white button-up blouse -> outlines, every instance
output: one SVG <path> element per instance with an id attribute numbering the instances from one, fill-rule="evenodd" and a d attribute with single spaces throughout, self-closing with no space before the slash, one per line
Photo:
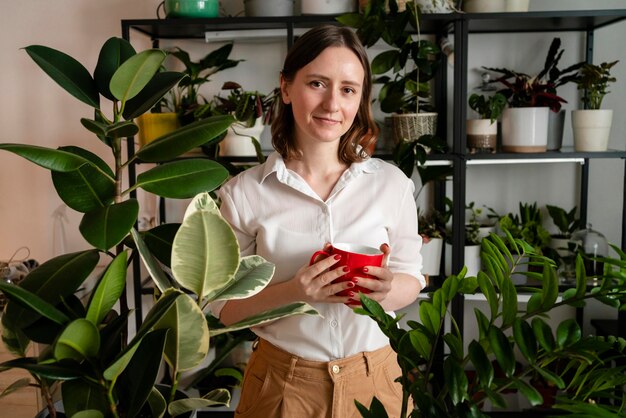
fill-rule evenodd
<path id="1" fill-rule="evenodd" d="M 327 242 L 353 243 L 377 247 L 386 242 L 392 248 L 388 266 L 394 273 L 407 273 L 417 278 L 424 288 L 425 280 L 421 273 L 422 261 L 420 251 L 422 240 L 418 234 L 416 205 L 413 197 L 414 185 L 396 166 L 375 158 L 351 165 L 342 175 L 326 201 L 322 200 L 298 174 L 286 168 L 281 156 L 275 152 L 270 155 L 265 163 L 246 170 L 222 186 L 218 192 L 221 202 L 221 212 L 235 231 L 242 255 L 257 254 L 276 265 L 272 284 L 292 279 L 299 268 L 308 263 L 311 256 Z M 329 361 L 350 356 L 363 351 L 373 351 L 388 344 L 388 340 L 371 318 L 356 313 L 343 304 L 312 303 L 322 316 L 299 315 L 281 319 L 260 327 L 253 328 L 254 332 L 271 343 L 293 354 L 309 360 Z M 225 303 L 214 303 L 211 308 L 217 316 Z"/>

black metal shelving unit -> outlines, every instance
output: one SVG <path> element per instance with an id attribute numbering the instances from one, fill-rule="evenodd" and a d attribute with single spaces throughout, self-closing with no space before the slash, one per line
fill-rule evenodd
<path id="1" fill-rule="evenodd" d="M 466 131 L 465 124 L 467 107 L 469 38 L 472 34 L 577 32 L 586 34 L 586 61 L 593 62 L 594 32 L 599 29 L 626 22 L 626 8 L 612 10 L 556 11 L 517 13 L 459 13 L 422 15 L 421 32 L 439 37 L 453 36 L 455 49 L 454 74 L 454 87 L 452 111 L 452 148 L 450 154 L 433 156 L 432 159 L 448 160 L 455 170 L 452 190 L 453 210 L 453 233 L 452 272 L 459 272 L 464 263 L 463 255 L 466 191 L 466 169 L 473 164 L 501 164 L 506 160 L 514 160 L 518 163 L 574 162 L 581 164 L 579 209 L 582 221 L 586 223 L 590 161 L 601 159 L 620 159 L 626 162 L 626 150 L 610 150 L 605 152 L 583 153 L 564 148 L 559 151 L 531 154 L 498 153 L 494 154 L 469 154 L 465 145 Z M 137 19 L 121 21 L 122 36 L 129 41 L 132 33 L 150 38 L 155 46 L 163 39 L 203 39 L 207 31 L 251 31 L 267 29 L 285 29 L 285 40 L 290 47 L 293 42 L 296 29 L 309 28 L 322 23 L 337 23 L 336 16 L 291 16 L 287 17 L 246 17 L 203 19 Z M 446 92 L 447 66 L 442 64 L 435 80 L 435 103 L 440 116 L 439 134 L 447 138 L 445 122 L 447 118 Z M 622 249 L 626 249 L 626 177 L 625 173 L 624 198 L 622 202 Z M 626 311 L 610 324 L 622 336 L 626 336 Z M 453 313 L 463 329 L 463 299 L 457 299 L 453 306 Z M 141 292 L 135 292 L 138 322 L 141 317 Z M 138 263 L 134 269 L 136 289 L 141 287 Z M 133 141 L 128 141 L 128 154 L 134 153 Z M 129 170 L 130 184 L 135 182 L 134 170 Z M 436 195 L 445 194 L 445 188 L 438 187 Z M 391 155 L 376 155 L 388 159 Z M 253 160 L 239 159 L 240 163 Z M 604 330 L 597 328 L 598 334 Z M 441 283 L 440 277 L 435 283 Z"/>

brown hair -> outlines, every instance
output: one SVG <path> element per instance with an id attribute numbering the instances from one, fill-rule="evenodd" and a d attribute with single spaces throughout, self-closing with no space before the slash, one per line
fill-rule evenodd
<path id="1" fill-rule="evenodd" d="M 368 58 L 365 50 L 355 33 L 350 28 L 331 25 L 322 25 L 311 29 L 297 39 L 287 54 L 281 74 L 284 80 L 288 82 L 293 81 L 298 71 L 312 61 L 328 47 L 345 47 L 349 49 L 357 56 L 364 70 L 364 76 L 361 103 L 353 124 L 347 132 L 341 137 L 338 153 L 339 158 L 342 162 L 349 163 L 363 161 L 369 157 L 366 150 L 374 142 L 379 130 L 372 116 L 371 101 L 372 76 Z M 290 104 L 285 104 L 279 99 L 275 117 L 272 123 L 271 129 L 273 146 L 285 160 L 301 158 L 301 153 L 296 147 L 294 136 L 294 118 Z M 357 144 L 362 146 L 361 152 L 357 152 Z"/>

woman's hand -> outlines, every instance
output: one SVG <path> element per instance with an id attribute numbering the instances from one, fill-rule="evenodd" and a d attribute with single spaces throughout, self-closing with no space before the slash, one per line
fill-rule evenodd
<path id="1" fill-rule="evenodd" d="M 355 292 L 346 292 L 350 296 L 337 296 L 336 294 L 342 291 L 350 289 L 356 286 L 351 281 L 347 281 L 335 283 L 332 282 L 345 274 L 347 267 L 342 266 L 334 268 L 333 267 L 340 259 L 340 255 L 333 255 L 319 260 L 310 265 L 305 265 L 298 270 L 291 282 L 298 297 L 295 299 L 306 302 L 327 303 L 347 303 L 351 297 L 357 296 Z M 323 249 L 327 251 L 330 244 L 326 244 Z"/>
<path id="2" fill-rule="evenodd" d="M 373 278 L 357 276 L 355 279 L 358 285 L 359 286 L 370 290 L 372 292 L 367 294 L 369 298 L 381 303 L 386 299 L 392 289 L 392 284 L 394 277 L 394 275 L 387 267 L 388 260 L 391 250 L 388 244 L 381 244 L 380 249 L 384 255 L 381 267 L 373 266 L 368 266 L 363 268 L 362 272 L 375 277 Z M 360 304 L 358 295 L 355 295 L 350 305 L 355 305 L 359 306 Z"/>

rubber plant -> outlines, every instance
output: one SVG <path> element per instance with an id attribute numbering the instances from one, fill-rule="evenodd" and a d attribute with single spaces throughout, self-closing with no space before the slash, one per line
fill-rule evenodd
<path id="1" fill-rule="evenodd" d="M 560 413 L 576 417 L 622 417 L 626 408 L 623 393 L 626 386 L 626 340 L 620 337 L 584 335 L 575 319 L 565 319 L 553 328 L 546 320 L 551 311 L 562 306 L 583 307 L 586 301 L 594 299 L 620 311 L 626 304 L 626 253 L 614 246 L 618 258 L 603 258 L 606 267 L 600 285 L 589 290 L 582 257 L 576 260 L 576 284 L 559 295 L 559 283 L 553 261 L 537 253 L 533 246 L 506 233 L 505 239 L 494 234 L 482 240 L 482 270 L 474 277 L 465 277 L 465 268 L 458 274 L 446 278 L 442 286 L 419 303 L 420 322 L 408 321 L 406 328 L 398 326 L 400 318 L 390 316 L 375 302 L 361 295 L 363 307 L 359 312 L 372 318 L 389 338 L 402 370 L 398 379 L 403 389 L 403 417 L 489 417 L 481 408 L 487 400 L 500 409 L 506 407 L 503 391 L 515 389 L 534 406 L 542 405 L 542 396 L 530 382 L 537 374 L 560 390 L 553 407 Z M 479 336 L 466 344 L 455 318 L 450 313 L 451 305 L 456 298 L 475 293 L 483 294 L 487 308 L 475 310 L 475 324 Z M 510 276 L 518 271 L 520 256 L 532 257 L 534 263 L 541 263 L 544 271 L 523 273 L 541 282 L 541 286 L 522 289 L 531 295 L 525 308 L 518 304 L 518 290 Z M 369 407 L 356 403 L 363 417 L 383 418 L 388 416 L 382 404 L 375 397 Z M 558 362 L 564 367 L 556 368 L 550 366 Z M 436 349 L 441 344 L 445 345 L 445 351 Z"/>
<path id="2" fill-rule="evenodd" d="M 4 394 L 26 385 L 34 385 L 40 388 L 51 418 L 57 416 L 52 394 L 59 387 L 66 416 L 99 417 L 174 416 L 200 407 L 230 402 L 228 392 L 219 388 L 202 399 L 173 400 L 180 373 L 201 364 L 208 352 L 210 335 L 248 327 L 286 315 L 316 312 L 302 302 L 264 313 L 227 328 L 209 329 L 203 312 L 210 301 L 245 297 L 261 290 L 273 276 L 273 265 L 256 256 L 241 259 L 235 235 L 208 194 L 228 177 L 227 170 L 217 163 L 206 159 L 173 159 L 195 147 L 216 140 L 235 120 L 230 116 L 220 116 L 198 121 L 157 139 L 125 159 L 123 151 L 125 138 L 131 137 L 139 131 L 133 119 L 147 111 L 184 77 L 183 73 L 158 71 L 167 53 L 156 48 L 136 53 L 128 41 L 112 37 L 102 46 L 93 75 L 79 62 L 63 52 L 41 45 L 25 47 L 29 56 L 61 87 L 94 110 L 94 118 L 81 118 L 81 124 L 110 150 L 114 164 L 112 168 L 99 156 L 78 146 L 65 146 L 55 149 L 16 143 L 0 143 L 0 149 L 20 156 L 50 171 L 57 194 L 71 208 L 83 214 L 79 230 L 91 248 L 55 257 L 41 264 L 17 285 L 0 283 L 0 290 L 9 300 L 2 316 L 2 340 L 16 358 L 0 364 L 0 372 L 14 368 L 26 369 L 32 376 L 10 386 Z M 140 203 L 131 195 L 138 188 L 168 198 L 194 198 L 182 224 L 164 224 L 147 231 L 135 230 Z M 127 265 L 139 256 L 154 283 L 154 303 L 135 333 L 128 333 L 128 320 L 131 316 L 127 301 Z M 134 185 L 124 190 L 122 180 L 129 166 L 139 162 L 159 163 L 138 176 Z M 169 365 L 170 381 L 164 396 L 157 388 L 157 374 L 163 360 Z M 26 355 L 30 343 L 41 344 L 38 356 Z M 107 99 L 111 107 L 108 115 L 101 100 Z M 99 274 L 96 265 L 107 264 Z"/>

